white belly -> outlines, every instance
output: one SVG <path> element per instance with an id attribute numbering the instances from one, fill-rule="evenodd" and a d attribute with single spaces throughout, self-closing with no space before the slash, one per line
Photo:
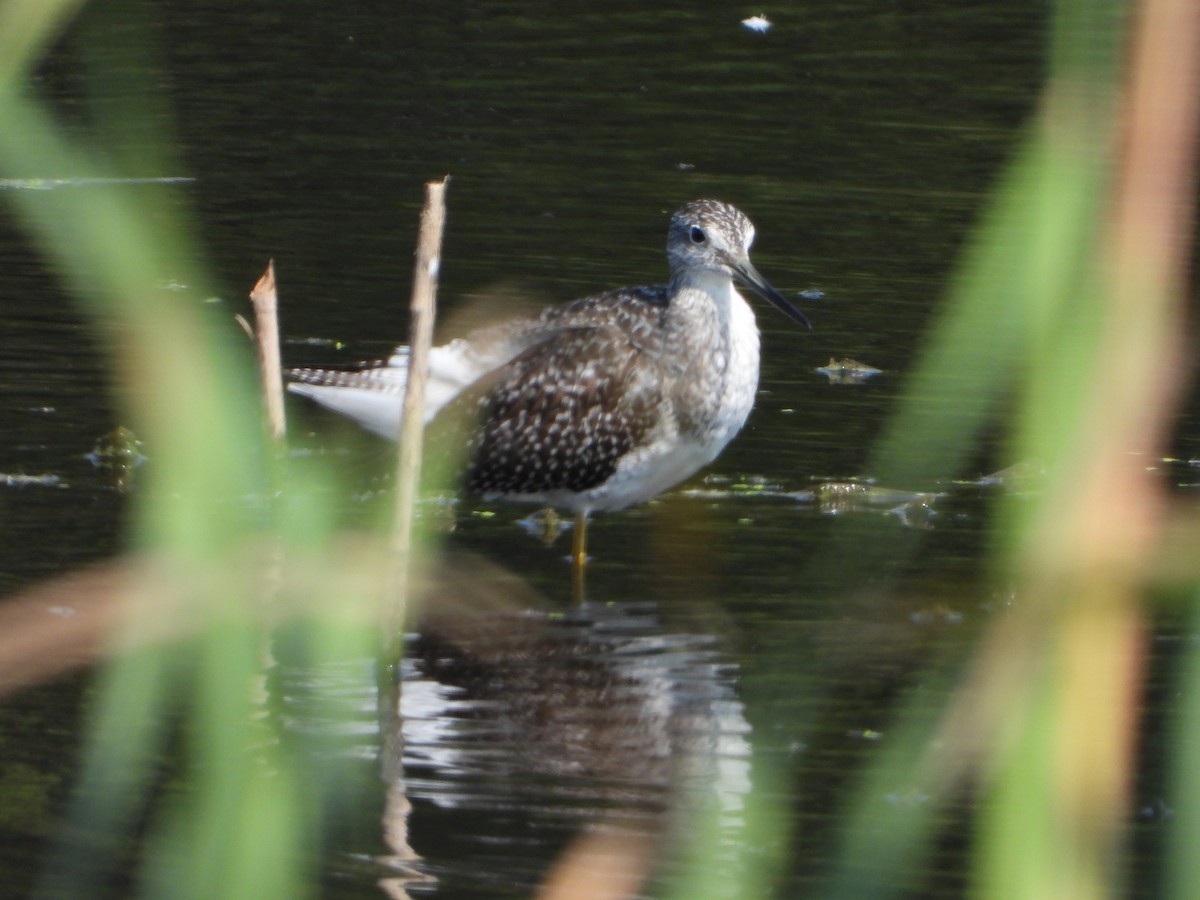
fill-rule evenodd
<path id="1" fill-rule="evenodd" d="M 567 509 L 575 513 L 616 510 L 646 501 L 678 484 L 712 461 L 723 447 L 686 442 L 670 444 L 659 442 L 636 449 L 622 459 L 613 475 L 601 485 L 580 493 L 558 491 L 512 497 L 510 499 L 540 503 Z"/>

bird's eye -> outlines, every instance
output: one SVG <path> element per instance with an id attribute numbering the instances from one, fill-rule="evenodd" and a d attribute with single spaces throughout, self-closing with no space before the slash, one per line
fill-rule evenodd
<path id="1" fill-rule="evenodd" d="M 690 237 L 693 243 L 700 244 L 705 242 L 706 236 L 703 230 L 698 226 L 693 226 L 690 230 Z"/>

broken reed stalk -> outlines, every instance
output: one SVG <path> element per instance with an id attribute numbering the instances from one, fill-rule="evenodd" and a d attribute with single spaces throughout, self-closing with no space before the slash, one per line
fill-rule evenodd
<path id="1" fill-rule="evenodd" d="M 277 295 L 273 260 L 269 260 L 267 268 L 249 295 L 256 313 L 254 335 L 258 352 L 261 388 L 268 432 L 276 443 L 282 443 L 286 432 L 277 307 Z"/>
<path id="2" fill-rule="evenodd" d="M 449 180 L 448 175 L 443 181 L 426 183 L 425 204 L 422 213 L 412 288 L 410 344 L 404 402 L 400 426 L 396 486 L 396 506 L 392 536 L 393 568 L 384 621 L 384 637 L 389 662 L 398 662 L 401 634 L 408 597 L 412 568 L 413 521 L 421 464 L 426 388 L 436 306 L 436 291 L 445 218 L 445 190 Z"/>

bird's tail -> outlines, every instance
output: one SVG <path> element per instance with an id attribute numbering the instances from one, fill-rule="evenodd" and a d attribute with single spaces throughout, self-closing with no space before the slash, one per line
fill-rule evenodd
<path id="1" fill-rule="evenodd" d="M 409 347 L 401 346 L 389 359 L 366 364 L 356 370 L 338 370 L 307 368 L 290 369 L 288 374 L 292 381 L 288 386 L 289 391 L 309 398 L 328 409 L 352 419 L 365 428 L 388 439 L 397 439 L 408 373 Z M 425 396 L 425 424 L 429 423 L 436 414 L 465 388 L 507 358 L 513 351 L 505 347 L 497 351 L 483 352 L 461 339 L 431 349 L 429 378 Z"/>
<path id="2" fill-rule="evenodd" d="M 292 382 L 287 385 L 289 391 L 308 398 L 332 411 L 352 419 L 368 430 L 394 441 L 398 435 L 408 368 L 408 347 L 401 347 L 391 358 L 354 370 L 341 370 L 302 368 L 287 370 Z"/>

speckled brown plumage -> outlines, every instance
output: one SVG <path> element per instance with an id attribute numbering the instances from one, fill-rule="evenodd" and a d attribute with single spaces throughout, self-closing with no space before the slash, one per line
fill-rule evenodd
<path id="1" fill-rule="evenodd" d="M 648 375 L 646 350 L 661 340 L 659 320 L 665 305 L 665 289 L 641 293 L 641 301 L 633 304 L 631 292 L 619 291 L 577 302 L 572 310 L 557 310 L 544 325 L 555 329 L 554 336 L 518 355 L 480 390 L 470 391 L 461 401 L 473 405 L 477 426 L 468 447 L 467 486 L 483 494 L 509 495 L 561 490 L 580 492 L 602 484 L 614 473 L 620 459 L 643 440 L 659 414 L 664 400 L 661 379 Z M 575 324 L 590 320 L 604 325 Z"/>

